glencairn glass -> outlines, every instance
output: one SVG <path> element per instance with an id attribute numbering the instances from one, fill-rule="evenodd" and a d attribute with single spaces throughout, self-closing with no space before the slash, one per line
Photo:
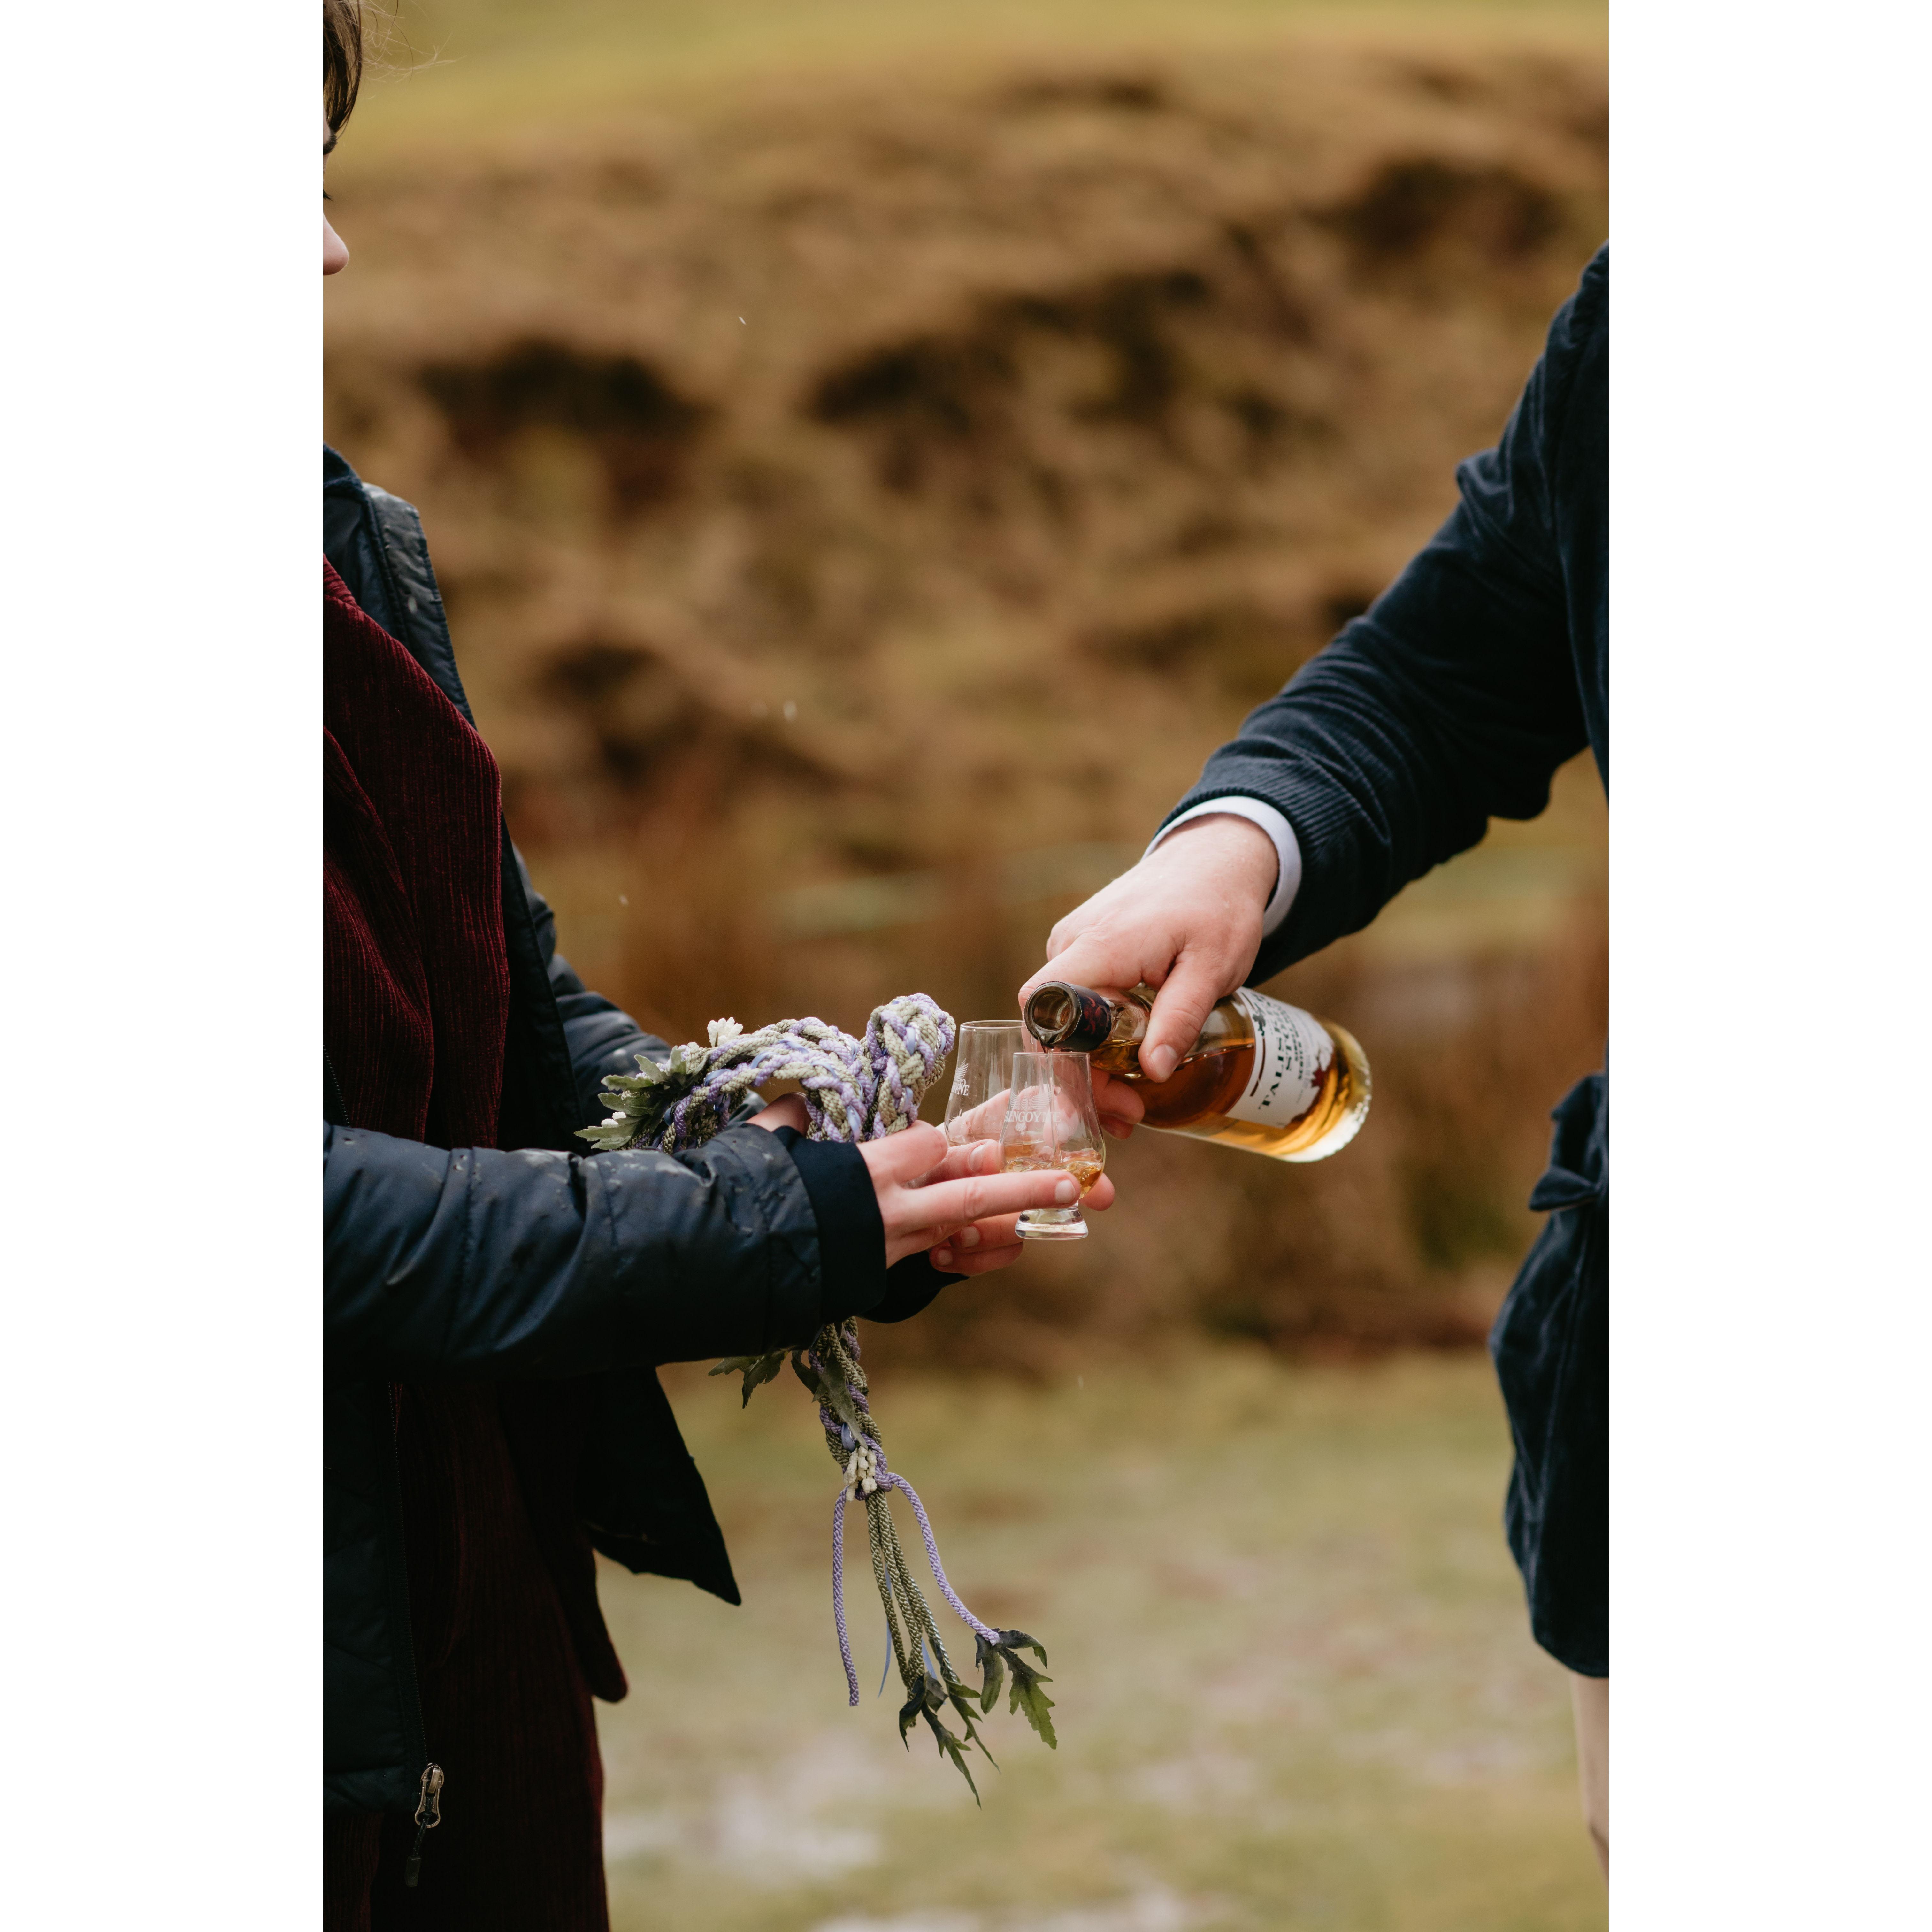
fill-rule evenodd
<path id="1" fill-rule="evenodd" d="M 1106 1156 L 1092 1087 L 1090 1057 L 1084 1052 L 1017 1052 L 1013 1058 L 1010 1099 L 1000 1134 L 1003 1170 L 1009 1172 L 1064 1170 L 1078 1182 L 1082 1201 L 1104 1171 Z M 1065 1240 L 1084 1238 L 1089 1231 L 1077 1202 L 1067 1207 L 1030 1209 L 1019 1217 L 1016 1230 L 1022 1239 Z"/>
<path id="2" fill-rule="evenodd" d="M 1014 1055 L 1028 1042 L 1023 1025 L 1016 1021 L 964 1022 L 958 1031 L 952 1081 L 946 1108 L 945 1131 L 950 1144 L 956 1146 L 979 1140 L 998 1141 L 1009 1105 Z"/>

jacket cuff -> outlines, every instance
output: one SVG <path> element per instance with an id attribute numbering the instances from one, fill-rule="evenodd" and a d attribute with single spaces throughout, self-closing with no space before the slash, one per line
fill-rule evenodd
<path id="1" fill-rule="evenodd" d="M 1246 983 L 1255 986 L 1325 946 L 1343 933 L 1360 929 L 1406 880 L 1391 884 L 1357 916 L 1338 890 L 1340 882 L 1364 873 L 1366 862 L 1350 855 L 1351 813 L 1360 811 L 1347 789 L 1298 747 L 1269 755 L 1224 751 L 1211 757 L 1199 782 L 1179 801 L 1164 825 L 1201 803 L 1237 795 L 1260 800 L 1280 813 L 1294 837 L 1300 866 L 1296 891 L 1279 925 L 1266 934 Z"/>
<path id="2" fill-rule="evenodd" d="M 946 1285 L 965 1278 L 962 1274 L 942 1273 L 932 1264 L 929 1252 L 922 1252 L 904 1258 L 886 1270 L 886 1289 L 882 1300 L 866 1312 L 866 1319 L 878 1322 L 897 1322 L 908 1319 L 925 1310 Z"/>
<path id="3" fill-rule="evenodd" d="M 1277 878 L 1262 913 L 1263 937 L 1272 934 L 1287 916 L 1300 885 L 1303 866 L 1300 847 L 1292 826 L 1279 809 L 1259 796 L 1229 794 L 1206 800 L 1178 810 L 1166 820 L 1150 842 L 1143 856 L 1149 856 L 1168 836 L 1184 824 L 1204 816 L 1229 815 L 1245 818 L 1264 832 L 1274 845 L 1277 859 Z"/>
<path id="4" fill-rule="evenodd" d="M 780 1127 L 775 1136 L 787 1148 L 806 1191 L 817 1225 L 820 1259 L 820 1304 L 818 1326 L 834 1325 L 854 1315 L 868 1314 L 886 1298 L 888 1284 L 884 1230 L 870 1172 L 856 1144 L 809 1140 L 793 1128 Z"/>

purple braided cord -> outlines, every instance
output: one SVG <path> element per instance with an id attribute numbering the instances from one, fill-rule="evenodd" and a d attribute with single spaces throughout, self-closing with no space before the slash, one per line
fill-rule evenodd
<path id="1" fill-rule="evenodd" d="M 848 1492 L 842 1486 L 835 1501 L 833 1530 L 833 1568 L 832 1592 L 836 1625 L 842 1658 L 848 1686 L 848 1704 L 856 1708 L 861 1700 L 844 1614 L 843 1584 L 844 1551 L 842 1521 Z"/>
<path id="2" fill-rule="evenodd" d="M 955 1592 L 944 1571 L 933 1532 L 922 1503 L 910 1483 L 889 1468 L 885 1450 L 874 1436 L 866 1438 L 874 1453 L 880 1490 L 895 1489 L 908 1496 L 920 1526 L 929 1566 L 945 1600 L 965 1624 L 989 1643 L 998 1642 L 998 1633 L 974 1616 Z M 843 1609 L 842 1574 L 843 1565 L 842 1515 L 847 1492 L 842 1486 L 835 1510 L 834 1562 L 834 1610 L 842 1655 L 845 1660 L 850 1702 L 858 1703 L 858 1690 Z M 822 1426 L 830 1435 L 839 1432 L 841 1420 L 821 1404 L 818 1412 Z M 848 1394 L 858 1412 L 870 1420 L 869 1406 L 864 1394 L 848 1386 Z M 822 1379 L 826 1376 L 825 1366 L 814 1348 L 807 1355 Z"/>
<path id="3" fill-rule="evenodd" d="M 848 1684 L 848 1704 L 855 1708 L 860 1700 L 844 1606 L 843 1576 L 844 1563 L 843 1516 L 848 1492 L 842 1483 L 835 1503 L 833 1545 L 833 1604 L 836 1630 Z M 829 1436 L 841 1434 L 842 1420 L 821 1402 L 818 1409 L 821 1426 Z M 806 1351 L 807 1358 L 823 1382 L 829 1379 L 825 1366 L 814 1346 Z M 854 1389 L 848 1391 L 856 1409 L 869 1418 L 869 1409 L 862 1394 Z M 882 1474 L 884 1470 L 884 1453 L 875 1436 L 867 1438 L 872 1448 Z"/>
<path id="4" fill-rule="evenodd" d="M 811 1019 L 790 1024 L 779 1036 L 748 1052 L 734 1041 L 713 1051 L 718 1055 L 693 1088 L 674 1104 L 655 1138 L 669 1148 L 686 1144 L 706 1115 L 722 1119 L 735 1099 L 765 1078 L 796 1078 L 806 1089 L 812 1138 L 829 1138 L 826 1097 L 835 1097 L 860 1137 L 877 1137 L 880 1088 L 890 1093 L 895 1120 L 915 1118 L 920 1093 L 908 1086 L 886 1038 L 888 1031 L 901 1050 L 916 1057 L 928 1084 L 955 1036 L 952 1022 L 925 995 L 913 995 L 908 1002 L 923 1017 L 938 1020 L 938 1042 L 924 1040 L 911 1022 L 883 1007 L 873 1014 L 861 1042 L 823 1022 Z"/>
<path id="5" fill-rule="evenodd" d="M 998 1642 L 998 1633 L 974 1616 L 954 1592 L 944 1573 L 926 1513 L 914 1490 L 903 1478 L 886 1472 L 878 1478 L 881 1489 L 895 1488 L 908 1497 L 920 1526 L 931 1568 L 944 1597 L 961 1620 L 990 1644 Z"/>
<path id="6" fill-rule="evenodd" d="M 910 1028 L 898 1022 L 895 1016 L 882 1009 L 877 1010 L 868 1025 L 865 1043 L 869 1061 L 883 1082 L 888 1083 L 898 1112 L 907 1114 L 916 1112 L 916 1096 L 908 1094 L 900 1076 L 896 1058 L 882 1046 L 881 1029 L 889 1026 L 899 1041 L 916 1054 L 928 1080 L 936 1071 L 939 1057 Z"/>
<path id="7" fill-rule="evenodd" d="M 862 1120 L 868 1116 L 878 1082 L 876 1073 L 868 1081 L 866 1066 L 850 1064 L 856 1057 L 848 1053 L 845 1076 L 823 1064 L 824 1058 L 836 1049 L 832 1040 L 814 1040 L 796 1030 L 789 1030 L 747 1059 L 722 1060 L 710 1068 L 696 1086 L 674 1104 L 662 1129 L 661 1138 L 668 1148 L 681 1144 L 691 1136 L 694 1114 L 724 1115 L 734 1100 L 766 1078 L 796 1077 L 812 1096 L 834 1093 L 844 1104 L 850 1119 Z M 822 1099 L 815 1107 L 808 1100 L 816 1134 L 822 1132 L 825 1109 Z M 817 1063 L 803 1072 L 784 1071 L 808 1057 Z"/>
<path id="8" fill-rule="evenodd" d="M 919 1100 L 952 1047 L 956 1033 L 951 1018 L 924 994 L 893 1004 L 937 1023 L 938 1041 L 925 1039 L 911 1022 L 887 1006 L 874 1010 L 861 1042 L 816 1018 L 788 1023 L 781 1035 L 748 1051 L 748 1042 L 726 1042 L 694 1088 L 674 1103 L 652 1138 L 667 1149 L 680 1148 L 728 1116 L 734 1100 L 766 1078 L 795 1078 L 804 1088 L 810 1138 L 872 1139 L 889 1130 L 880 1115 L 900 1124 L 916 1120 Z M 920 1524 L 930 1567 L 946 1600 L 967 1625 L 989 1642 L 998 1634 L 968 1612 L 946 1577 L 925 1508 L 910 1484 L 890 1471 L 877 1433 L 868 1430 L 863 1440 L 873 1454 L 879 1490 L 897 1488 L 910 1499 Z M 844 1603 L 844 1517 L 848 1491 L 842 1483 L 835 1501 L 833 1524 L 833 1604 L 835 1623 L 851 1706 L 860 1700 Z M 849 1431 L 839 1417 L 820 1402 L 818 1413 L 827 1436 L 841 1441 Z M 916 1058 L 924 1078 L 910 1087 L 900 1071 L 900 1054 Z M 823 1384 L 833 1379 L 814 1346 L 804 1352 Z M 862 1391 L 847 1387 L 855 1410 L 871 1424 L 869 1404 Z M 828 1099 L 844 1112 L 843 1132 L 832 1130 Z M 900 1050 L 896 1054 L 886 1040 L 888 1031 Z M 882 1088 L 892 1105 L 880 1106 Z"/>

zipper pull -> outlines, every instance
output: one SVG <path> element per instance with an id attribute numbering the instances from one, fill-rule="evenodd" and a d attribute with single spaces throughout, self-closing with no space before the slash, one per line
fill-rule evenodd
<path id="1" fill-rule="evenodd" d="M 412 1852 L 406 1863 L 403 1883 L 409 1888 L 418 1885 L 425 1834 L 440 1823 L 440 1796 L 445 1782 L 445 1773 L 440 1766 L 431 1761 L 425 1766 L 421 1775 L 419 1803 L 413 1816 L 417 1830 Z"/>

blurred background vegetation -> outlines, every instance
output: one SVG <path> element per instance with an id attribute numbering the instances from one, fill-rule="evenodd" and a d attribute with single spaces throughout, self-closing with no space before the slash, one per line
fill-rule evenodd
<path id="1" fill-rule="evenodd" d="M 395 43 L 329 172 L 352 267 L 328 289 L 327 434 L 365 476 L 421 506 L 476 713 L 504 768 L 510 823 L 584 976 L 669 1037 L 808 1012 L 856 1029 L 879 999 L 916 987 L 962 1018 L 1006 1014 L 1054 919 L 1130 862 L 1211 748 L 1387 581 L 1451 506 L 1455 461 L 1493 441 L 1558 304 L 1607 231 L 1605 24 L 1600 4 L 1318 6 L 1245 0 L 406 0 Z M 1378 922 L 1270 988 L 1348 1024 L 1375 1064 L 1371 1124 L 1341 1159 L 1303 1169 L 1144 1134 L 1112 1154 L 1122 1199 L 1082 1250 L 1041 1256 L 901 1329 L 868 1332 L 872 1360 L 1030 1377 L 1030 1428 L 1060 1431 L 1082 1376 L 1119 1386 L 1065 1495 L 1102 1496 L 1106 1457 L 1242 1373 L 1254 1404 L 1342 1416 L 1393 1349 L 1472 1350 L 1529 1238 L 1550 1106 L 1604 1051 L 1604 806 L 1593 769 L 1561 773 L 1550 808 L 1413 886 Z M 1306 1825 L 1310 1880 L 1215 1883 L 1162 1852 L 1096 1918 L 1040 1850 L 1004 1845 L 1062 1913 L 1024 1920 L 994 1880 L 892 1880 L 894 1918 L 859 1911 L 878 1858 L 819 1873 L 798 1893 L 720 1879 L 715 1920 L 668 1826 L 637 1827 L 612 1870 L 631 1924 L 1107 1930 L 1200 1924 L 1564 1927 L 1600 1922 L 1601 1901 L 1564 1794 L 1558 1687 L 1529 1694 L 1502 1788 L 1472 1774 L 1462 1812 L 1427 1786 L 1408 1837 L 1372 1826 L 1396 1751 L 1365 1760 L 1295 1703 L 1292 1760 L 1244 1759 L 1246 1796 L 1176 1800 L 1197 1864 L 1207 1813 L 1274 1844 Z M 1496 1527 L 1507 1441 L 1479 1359 L 1416 1383 L 1438 1438 L 1382 1437 L 1338 1502 L 1401 1540 L 1425 1525 L 1388 1470 L 1432 1464 L 1474 1513 L 1468 1558 L 1501 1631 L 1470 1683 L 1535 1670 Z M 706 1468 L 736 1455 L 722 1498 L 740 1568 L 823 1577 L 757 1502 L 796 1460 L 812 1495 L 824 1485 L 802 1414 L 764 1466 L 716 1383 L 688 1402 Z M 643 1685 L 656 1616 L 694 1629 L 708 1606 L 646 1585 L 629 1649 L 640 1692 L 616 1712 L 613 1787 L 651 1778 Z M 1062 1751 L 1027 1790 L 1109 1870 L 1101 1818 L 1129 1802 Z M 1528 1890 L 1459 1888 L 1437 1851 L 1459 1838 L 1493 1877 L 1508 1816 L 1562 1835 L 1520 1858 Z M 1318 1565 L 1339 1528 L 1297 1520 L 1288 1444 L 1253 1499 Z M 1382 1611 L 1430 1628 L 1448 1600 L 1406 1556 Z M 1157 1676 L 1147 1690 L 1179 1762 L 1222 1762 Z M 712 1642 L 752 1713 L 758 1648 L 724 1617 Z M 925 1469 L 938 1514 L 970 1459 L 935 1430 Z M 1460 1717 L 1415 1717 L 1421 1761 L 1470 1750 Z M 896 1377 L 886 1405 L 949 1414 L 946 1386 Z M 812 1715 L 838 1699 L 813 1622 Z M 1069 1678 L 1136 1664 L 1073 1647 Z M 1071 1502 L 1045 1508 L 1055 1538 L 1084 1536 Z M 1205 1552 L 1189 1572 L 1246 1602 Z M 1344 1814 L 1370 1835 L 1342 1856 Z"/>

